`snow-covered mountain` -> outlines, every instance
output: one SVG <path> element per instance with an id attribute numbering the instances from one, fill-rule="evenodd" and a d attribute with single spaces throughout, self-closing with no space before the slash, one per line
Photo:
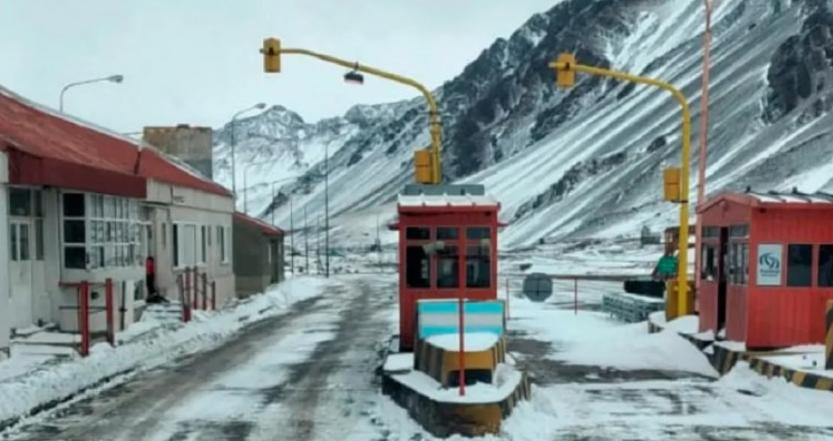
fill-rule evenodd
<path id="1" fill-rule="evenodd" d="M 546 12 L 535 15 L 507 39 L 498 39 L 456 77 L 436 90 L 444 123 L 443 171 L 447 181 L 481 182 L 502 201 L 502 218 L 512 224 L 502 233 L 503 246 L 525 246 L 544 238 L 635 236 L 643 224 L 655 229 L 674 224 L 678 206 L 661 202 L 661 166 L 680 163 L 680 107 L 665 91 L 583 76 L 572 90 L 557 90 L 548 62 L 561 51 L 575 51 L 580 62 L 643 74 L 669 81 L 685 92 L 692 111 L 692 177 L 696 179 L 704 11 L 701 0 L 565 0 Z M 833 3 L 829 0 L 720 0 L 713 14 L 712 78 L 707 192 L 744 188 L 812 191 L 833 189 L 833 143 L 831 139 L 833 93 Z M 427 117 L 422 97 L 396 103 L 354 107 L 343 116 L 310 124 L 280 105 L 237 123 L 239 188 L 247 174 L 250 211 L 269 220 L 273 207 L 276 224 L 290 225 L 288 197 L 291 193 L 297 221 L 304 206 L 313 218 L 323 212 L 323 154 L 325 144 L 330 152 L 330 204 L 335 230 L 347 231 L 362 223 L 375 227 L 376 213 L 392 216 L 392 202 L 403 185 L 412 180 L 412 151 L 428 144 Z M 228 184 L 228 124 L 216 136 L 216 174 Z M 279 186 L 279 196 L 273 200 L 268 182 L 295 176 L 297 180 Z"/>

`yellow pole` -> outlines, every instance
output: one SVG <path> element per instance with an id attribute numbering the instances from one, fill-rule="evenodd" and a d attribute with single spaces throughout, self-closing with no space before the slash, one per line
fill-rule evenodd
<path id="1" fill-rule="evenodd" d="M 656 86 L 671 93 L 681 106 L 683 119 L 682 130 L 682 149 L 681 168 L 679 232 L 677 281 L 678 285 L 678 317 L 690 313 L 693 305 L 689 305 L 687 291 L 688 291 L 687 272 L 688 262 L 689 210 L 688 199 L 689 195 L 690 137 L 691 128 L 688 102 L 682 92 L 670 84 L 661 80 L 633 75 L 628 73 L 567 62 L 561 60 L 552 62 L 549 66 L 559 71 L 571 70 L 599 76 L 610 77 L 631 82 Z"/>
<path id="2" fill-rule="evenodd" d="M 412 79 L 369 66 L 361 65 L 357 62 L 352 62 L 332 56 L 300 48 L 280 48 L 279 54 L 297 54 L 310 56 L 334 64 L 387 79 L 416 88 L 426 99 L 429 112 L 429 131 L 431 138 L 431 154 L 433 158 L 432 184 L 440 184 L 442 180 L 441 167 L 441 152 L 442 135 L 440 118 L 436 101 L 431 92 L 420 83 Z"/>

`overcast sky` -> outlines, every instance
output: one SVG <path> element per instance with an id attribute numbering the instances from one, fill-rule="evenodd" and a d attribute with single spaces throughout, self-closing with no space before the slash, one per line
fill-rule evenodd
<path id="1" fill-rule="evenodd" d="M 507 37 L 536 12 L 546 11 L 557 0 L 454 0 L 432 1 L 388 0 L 82 0 L 0 0 L 0 84 L 26 97 L 57 109 L 60 89 L 69 82 L 119 73 L 125 76 L 124 84 L 100 83 L 71 89 L 65 96 L 65 112 L 121 132 L 139 131 L 142 126 L 187 123 L 217 127 L 226 122 L 234 112 L 260 101 L 281 104 L 300 113 L 307 122 L 338 115 L 355 103 L 376 103 L 412 97 L 417 93 L 406 87 L 367 77 L 363 87 L 345 85 L 341 79 L 344 69 L 299 56 L 284 56 L 282 74 L 266 76 L 258 50 L 265 35 L 281 37 L 284 47 L 296 46 L 321 51 L 414 77 L 433 89 L 455 75 L 498 37 Z"/>

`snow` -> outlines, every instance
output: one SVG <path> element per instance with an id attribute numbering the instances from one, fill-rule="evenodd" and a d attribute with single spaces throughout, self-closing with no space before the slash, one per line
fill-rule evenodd
<path id="1" fill-rule="evenodd" d="M 407 371 L 413 369 L 414 365 L 414 353 L 395 353 L 388 355 L 384 363 L 383 368 L 383 372 L 394 372 Z"/>
<path id="2" fill-rule="evenodd" d="M 500 363 L 495 372 L 495 378 L 496 384 L 477 383 L 465 387 L 465 395 L 460 396 L 458 387 L 445 388 L 433 378 L 420 371 L 413 370 L 405 374 L 396 374 L 391 377 L 409 388 L 415 390 L 435 401 L 450 403 L 466 403 L 470 404 L 499 402 L 509 396 L 518 386 L 522 378 L 522 374 L 511 365 Z"/>
<path id="3" fill-rule="evenodd" d="M 833 370 L 825 370 L 825 345 L 803 345 L 779 350 L 777 354 L 769 355 L 757 355 L 758 358 L 768 361 L 777 365 L 799 370 L 821 376 L 833 378 Z"/>
<path id="4" fill-rule="evenodd" d="M 147 339 L 142 339 L 113 348 L 105 343 L 92 346 L 90 356 L 83 358 L 77 357 L 60 363 L 42 364 L 43 358 L 29 357 L 13 358 L 0 363 L 0 422 L 24 415 L 36 406 L 73 395 L 81 390 L 92 387 L 103 380 L 126 375 L 135 370 L 149 369 L 181 356 L 210 348 L 251 322 L 279 314 L 294 303 L 320 294 L 326 288 L 326 280 L 315 277 L 300 277 L 290 279 L 280 285 L 273 287 L 263 295 L 254 296 L 230 309 L 211 314 L 197 316 L 194 321 L 177 329 L 160 332 Z"/>
<path id="5" fill-rule="evenodd" d="M 464 348 L 466 352 L 475 351 L 483 351 L 491 348 L 498 342 L 498 335 L 490 332 L 468 332 L 464 334 Z M 459 351 L 459 334 L 443 334 L 429 337 L 426 341 L 432 345 L 443 349 L 447 351 Z"/>
<path id="6" fill-rule="evenodd" d="M 695 315 L 688 315 L 679 317 L 665 324 L 665 329 L 685 334 L 694 334 L 698 332 L 699 328 L 699 317 Z"/>

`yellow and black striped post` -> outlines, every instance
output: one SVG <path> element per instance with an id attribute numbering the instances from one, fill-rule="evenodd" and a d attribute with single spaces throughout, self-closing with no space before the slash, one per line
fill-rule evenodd
<path id="1" fill-rule="evenodd" d="M 826 334 L 825 343 L 826 347 L 825 354 L 825 369 L 833 369 L 833 300 L 828 300 L 826 310 Z"/>

